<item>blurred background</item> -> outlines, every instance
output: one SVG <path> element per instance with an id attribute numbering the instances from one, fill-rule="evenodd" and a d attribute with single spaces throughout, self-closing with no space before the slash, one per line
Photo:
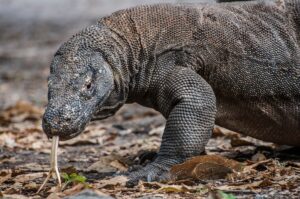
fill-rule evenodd
<path id="1" fill-rule="evenodd" d="M 208 0 L 146 0 L 60 0 L 0 0 L 0 26 L 1 30 L 0 39 L 0 111 L 15 104 L 18 100 L 23 100 L 31 102 L 36 105 L 43 106 L 47 103 L 47 78 L 49 71 L 49 66 L 53 55 L 60 45 L 64 41 L 80 30 L 89 25 L 96 23 L 97 19 L 114 11 L 125 8 L 141 4 L 151 4 L 161 2 L 212 2 Z"/>

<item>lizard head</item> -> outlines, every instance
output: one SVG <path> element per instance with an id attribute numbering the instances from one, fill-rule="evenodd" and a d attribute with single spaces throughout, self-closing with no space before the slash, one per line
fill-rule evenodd
<path id="1" fill-rule="evenodd" d="M 95 50 L 90 44 L 89 39 L 82 36 L 75 36 L 61 46 L 54 56 L 50 68 L 50 74 L 48 78 L 48 104 L 43 117 L 43 128 L 48 137 L 51 137 L 55 135 L 59 136 L 63 141 L 74 137 L 81 133 L 92 118 L 97 110 L 99 110 L 110 96 L 114 88 L 114 76 L 110 64 L 106 61 L 100 51 Z"/>

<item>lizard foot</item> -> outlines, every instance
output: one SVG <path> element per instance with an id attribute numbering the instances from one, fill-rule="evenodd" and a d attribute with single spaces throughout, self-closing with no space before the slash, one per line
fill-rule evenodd
<path id="1" fill-rule="evenodd" d="M 171 179 L 170 170 L 171 167 L 175 164 L 182 162 L 183 161 L 159 161 L 160 157 L 153 162 L 148 164 L 144 167 L 136 171 L 130 172 L 128 176 L 129 180 L 126 184 L 127 187 L 133 187 L 138 184 L 139 180 L 150 182 L 155 181 L 167 181 Z"/>

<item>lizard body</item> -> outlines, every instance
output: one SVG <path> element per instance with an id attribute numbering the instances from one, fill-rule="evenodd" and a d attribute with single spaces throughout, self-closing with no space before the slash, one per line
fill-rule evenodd
<path id="1" fill-rule="evenodd" d="M 162 113 L 167 119 L 166 125 L 157 159 L 142 169 L 130 174 L 131 183 L 136 183 L 138 179 L 157 180 L 168 178 L 168 171 L 170 167 L 202 152 L 211 134 L 214 124 L 260 139 L 281 144 L 300 146 L 300 0 L 287 0 L 274 2 L 270 1 L 261 1 L 212 4 L 162 4 L 137 7 L 120 11 L 101 19 L 98 24 L 87 28 L 73 37 L 58 50 L 51 66 L 51 74 L 49 80 L 49 103 L 43 121 L 43 127 L 49 136 L 56 135 L 68 139 L 80 133 L 91 119 L 100 119 L 112 115 L 125 103 L 136 102 L 155 109 Z"/>

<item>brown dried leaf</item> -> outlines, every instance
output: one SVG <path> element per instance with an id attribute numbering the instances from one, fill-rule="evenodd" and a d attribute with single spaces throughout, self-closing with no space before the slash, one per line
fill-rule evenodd
<path id="1" fill-rule="evenodd" d="M 69 189 L 67 189 L 64 191 L 63 192 L 64 195 L 71 195 L 71 194 L 73 195 L 79 192 L 85 188 L 85 185 L 81 183 L 79 184 L 78 184 Z"/>
<path id="2" fill-rule="evenodd" d="M 221 179 L 226 178 L 227 174 L 232 173 L 233 171 L 232 169 L 223 165 L 221 165 L 214 163 L 206 162 L 208 163 L 200 163 L 195 166 L 191 173 L 191 177 L 194 179 L 211 179 L 209 180 Z"/>
<path id="3" fill-rule="evenodd" d="M 264 180 L 255 181 L 251 183 L 240 184 L 234 185 L 225 185 L 218 187 L 218 189 L 226 191 L 227 190 L 240 190 L 255 189 L 267 187 L 273 184 L 270 180 L 266 179 Z M 258 191 L 257 189 L 256 191 Z"/>
<path id="4" fill-rule="evenodd" d="M 120 171 L 127 171 L 128 167 L 123 163 L 118 160 L 115 160 L 111 162 L 110 165 Z"/>
<path id="5" fill-rule="evenodd" d="M 38 185 L 34 182 L 29 182 L 29 183 L 23 186 L 23 188 L 25 188 L 27 190 L 36 190 L 34 191 L 38 190 Z"/>
<path id="6" fill-rule="evenodd" d="M 5 124 L 11 122 L 20 122 L 25 120 L 26 119 L 39 120 L 43 112 L 43 110 L 34 106 L 30 103 L 24 101 L 20 101 L 16 103 L 15 106 L 10 107 L 1 113 L 0 118 L 0 122 L 1 124 Z"/>
<path id="7" fill-rule="evenodd" d="M 267 159 L 265 155 L 260 152 L 257 152 L 256 154 L 252 156 L 251 160 L 255 162 L 259 162 L 263 161 Z"/>
<path id="8" fill-rule="evenodd" d="M 213 136 L 218 137 L 222 137 L 224 136 L 231 139 L 234 138 L 240 137 L 240 134 L 237 133 L 233 131 L 232 131 L 218 126 L 214 128 L 213 132 Z"/>
<path id="9" fill-rule="evenodd" d="M 10 170 L 4 170 L 0 171 L 0 184 L 4 183 L 5 181 L 11 178 L 12 171 Z"/>
<path id="10" fill-rule="evenodd" d="M 157 182 L 148 182 L 140 181 L 139 184 L 142 184 L 145 188 L 154 189 L 159 189 L 164 186 L 164 184 Z"/>
<path id="11" fill-rule="evenodd" d="M 60 198 L 57 193 L 53 192 L 55 193 L 51 193 L 47 198 L 48 199 L 60 199 Z"/>
<path id="12" fill-rule="evenodd" d="M 6 199 L 4 198 L 9 199 L 28 199 L 32 197 L 27 197 L 23 195 L 15 194 L 3 194 L 3 198 Z"/>
<path id="13" fill-rule="evenodd" d="M 231 140 L 231 146 L 233 147 L 246 146 L 250 146 L 254 145 L 254 144 L 240 137 L 232 137 Z"/>
<path id="14" fill-rule="evenodd" d="M 190 178 L 197 179 L 218 179 L 226 177 L 227 174 L 232 172 L 235 171 L 240 171 L 241 169 L 241 163 L 238 162 L 233 160 L 230 160 L 221 156 L 215 155 L 207 155 L 205 156 L 198 156 L 186 161 L 186 162 L 182 164 L 174 165 L 171 169 L 171 175 L 177 179 L 186 179 Z"/>
<path id="15" fill-rule="evenodd" d="M 264 160 L 256 163 L 254 164 L 248 165 L 244 167 L 243 168 L 243 172 L 249 172 L 259 166 L 259 165 L 271 163 L 273 160 L 271 159 L 267 159 L 269 160 Z"/>
<path id="16" fill-rule="evenodd" d="M 102 157 L 100 160 L 94 163 L 89 167 L 88 166 L 87 171 L 96 171 L 100 173 L 107 173 L 119 171 L 126 171 L 127 169 L 127 165 L 120 160 L 123 158 L 116 155 L 112 155 L 110 156 Z"/>
<path id="17" fill-rule="evenodd" d="M 30 181 L 31 181 L 38 178 L 42 178 L 44 173 L 42 172 L 38 172 L 40 173 L 32 173 L 20 175 L 16 176 L 13 180 L 16 182 L 23 183 Z"/>
<path id="18" fill-rule="evenodd" d="M 125 186 L 125 185 L 128 180 L 129 179 L 125 176 L 118 176 L 108 179 L 106 179 L 98 181 L 96 185 L 95 184 L 96 188 L 100 188 L 113 189 L 117 186 Z"/>
<path id="19" fill-rule="evenodd" d="M 191 192 L 191 188 L 190 190 L 187 186 L 181 185 L 183 186 L 177 185 L 166 185 L 168 186 L 164 186 L 157 190 L 157 192 L 166 193 L 184 193 Z"/>
<path id="20" fill-rule="evenodd" d="M 61 168 L 61 173 L 65 173 L 71 175 L 69 174 L 76 173 L 78 172 L 76 168 L 73 166 L 69 166 L 67 167 Z"/>

